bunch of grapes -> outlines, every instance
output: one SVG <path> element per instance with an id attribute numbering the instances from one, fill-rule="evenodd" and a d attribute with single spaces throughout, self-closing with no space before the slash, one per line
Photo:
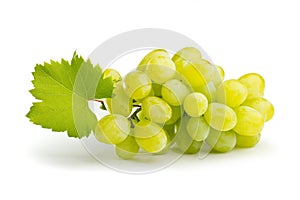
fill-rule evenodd
<path id="1" fill-rule="evenodd" d="M 106 99 L 106 106 L 110 114 L 103 117 L 98 123 L 94 131 L 95 137 L 101 142 L 115 145 L 115 151 L 118 156 L 124 159 L 131 159 L 138 153 L 143 153 L 161 154 L 166 153 L 173 148 L 179 149 L 182 153 L 191 154 L 198 153 L 205 142 L 214 152 L 229 152 L 235 147 L 253 147 L 259 142 L 261 132 L 265 123 L 273 117 L 274 111 L 273 105 L 263 97 L 265 84 L 264 80 L 259 74 L 253 73 L 246 74 L 237 79 L 224 80 L 224 70 L 204 59 L 199 51 L 191 46 L 180 50 L 171 58 L 168 52 L 162 49 L 157 49 L 147 54 L 141 61 L 136 70 L 130 72 L 122 79 L 121 75 L 115 70 L 110 68 L 105 70 L 103 76 L 112 78 L 114 82 L 114 90 L 111 98 Z"/>

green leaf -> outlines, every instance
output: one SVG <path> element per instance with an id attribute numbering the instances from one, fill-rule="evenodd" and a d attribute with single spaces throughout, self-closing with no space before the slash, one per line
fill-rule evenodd
<path id="1" fill-rule="evenodd" d="M 111 78 L 102 79 L 102 71 L 99 65 L 94 66 L 89 60 L 85 61 L 82 57 L 77 55 L 75 52 L 70 63 L 63 59 L 59 62 L 50 60 L 50 63 L 44 63 L 43 65 L 37 64 L 33 73 L 34 80 L 32 82 L 35 88 L 30 91 L 33 96 L 40 101 L 34 103 L 26 116 L 35 124 L 40 125 L 44 128 L 48 128 L 54 131 L 62 132 L 66 131 L 70 137 L 76 137 L 80 138 L 89 135 L 91 131 L 95 126 L 97 122 L 96 115 L 88 108 L 88 101 L 91 100 L 111 97 L 113 88 L 113 83 Z"/>

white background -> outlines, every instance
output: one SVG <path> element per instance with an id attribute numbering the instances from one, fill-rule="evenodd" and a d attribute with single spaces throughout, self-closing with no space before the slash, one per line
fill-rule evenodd
<path id="1" fill-rule="evenodd" d="M 300 143 L 299 122 L 299 84 L 300 8 L 296 1 L 193 1 L 189 0 L 181 1 L 128 1 L 17 1 L 11 0 L 0 2 L 0 50 L 1 66 L 0 81 L 1 101 L 0 105 L 1 127 L 0 152 L 0 199 L 104 199 L 108 198 L 121 199 L 238 199 L 299 199 L 299 181 L 300 177 L 299 150 Z M 54 133 L 31 124 L 25 116 L 34 100 L 28 92 L 31 87 L 32 72 L 36 63 L 41 63 L 50 59 L 70 58 L 75 49 L 84 56 L 88 56 L 99 44 L 117 34 L 134 29 L 147 27 L 169 29 L 181 33 L 194 40 L 203 47 L 214 61 L 225 69 L 227 78 L 236 78 L 245 73 L 254 71 L 264 75 L 266 82 L 266 97 L 272 101 L 276 110 L 274 119 L 267 123 L 262 134 L 262 140 L 256 148 L 235 151 L 225 154 L 214 154 L 203 160 L 198 160 L 196 156 L 186 156 L 170 167 L 155 173 L 143 175 L 130 175 L 116 172 L 101 165 L 87 154 L 79 140 L 68 138 L 64 133 Z"/>

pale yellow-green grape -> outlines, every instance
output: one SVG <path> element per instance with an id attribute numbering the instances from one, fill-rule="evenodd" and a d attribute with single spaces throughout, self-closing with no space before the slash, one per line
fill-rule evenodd
<path id="1" fill-rule="evenodd" d="M 172 110 L 170 106 L 163 100 L 160 98 L 152 96 L 145 98 L 142 103 L 142 111 L 145 117 L 150 120 L 154 122 L 163 124 L 167 121 L 171 119 L 172 114 Z"/>
<path id="2" fill-rule="evenodd" d="M 262 115 L 256 110 L 255 109 L 248 106 L 240 106 L 235 109 L 236 114 L 237 118 L 237 123 L 235 127 L 232 129 L 236 132 L 241 135 L 248 136 L 253 136 L 259 134 L 263 128 L 264 124 L 264 120 L 263 115 Z"/>
<path id="3" fill-rule="evenodd" d="M 217 90 L 213 82 L 210 82 L 206 84 L 196 89 L 198 90 L 195 91 L 200 92 L 206 96 L 209 103 L 214 102 L 216 98 L 216 90 Z"/>
<path id="4" fill-rule="evenodd" d="M 166 147 L 168 139 L 164 130 L 162 127 L 152 122 L 146 121 L 140 121 L 134 128 L 134 134 L 136 141 L 139 146 L 140 147 L 147 152 L 152 153 L 156 153 L 161 151 Z"/>
<path id="5" fill-rule="evenodd" d="M 135 138 L 133 136 L 129 135 L 124 141 L 120 143 L 115 146 L 115 152 L 120 158 L 125 159 L 131 159 L 138 153 L 139 149 L 139 147 L 137 143 L 136 142 Z"/>
<path id="6" fill-rule="evenodd" d="M 152 83 L 150 79 L 144 72 L 140 71 L 132 71 L 126 75 L 125 80 L 124 78 L 125 90 L 126 94 L 131 98 L 137 100 L 142 99 L 149 95 L 150 91 L 151 93 Z"/>
<path id="7" fill-rule="evenodd" d="M 161 92 L 162 85 L 157 83 L 152 83 L 153 96 L 152 94 L 152 96 L 162 97 Z"/>
<path id="8" fill-rule="evenodd" d="M 238 134 L 236 134 L 236 146 L 246 148 L 254 147 L 259 141 L 261 136 L 261 134 L 259 134 L 252 136 L 245 136 Z"/>
<path id="9" fill-rule="evenodd" d="M 235 112 L 228 106 L 224 104 L 218 103 L 210 103 L 206 112 L 204 115 L 204 117 L 207 123 L 212 127 L 217 130 L 222 131 L 227 131 L 231 129 L 236 126 L 237 121 L 237 117 Z"/>
<path id="10" fill-rule="evenodd" d="M 172 79 L 163 84 L 161 91 L 163 99 L 173 106 L 178 106 L 182 104 L 185 98 L 190 92 L 189 88 L 184 84 L 180 81 L 176 79 Z"/>
<path id="11" fill-rule="evenodd" d="M 193 47 L 185 47 L 177 52 L 172 58 L 173 61 L 176 62 L 180 61 L 191 62 L 196 62 L 198 60 L 202 59 L 202 57 L 201 52 L 197 49 Z"/>
<path id="12" fill-rule="evenodd" d="M 221 66 L 215 65 L 215 66 L 217 69 L 219 73 L 221 80 L 224 80 L 225 76 L 225 72 L 223 68 Z"/>
<path id="13" fill-rule="evenodd" d="M 175 65 L 172 60 L 168 57 L 164 57 L 160 56 L 162 57 L 157 57 L 150 59 L 147 65 L 146 64 L 145 72 L 150 78 L 150 79 L 156 83 L 161 84 L 171 79 L 175 74 L 176 69 Z"/>
<path id="14" fill-rule="evenodd" d="M 165 154 L 169 151 L 169 150 L 171 146 L 173 143 L 173 141 L 174 135 L 170 135 L 168 131 L 167 132 L 165 127 L 164 126 L 164 130 L 167 137 L 167 143 L 165 147 L 160 151 L 154 154 L 160 155 Z M 169 130 L 170 132 L 172 131 L 170 130 Z M 168 128 L 170 129 L 169 126 Z M 174 126 L 173 127 L 174 129 Z"/>
<path id="15" fill-rule="evenodd" d="M 117 114 L 109 114 L 111 115 L 107 115 L 100 119 L 98 123 L 95 128 L 94 133 L 95 136 L 98 141 L 108 144 L 116 144 L 120 143 L 126 139 L 130 132 L 130 124 L 129 120 L 125 117 L 121 115 Z"/>
<path id="16" fill-rule="evenodd" d="M 220 73 L 218 69 L 215 65 L 211 64 L 199 64 L 201 65 L 197 65 L 196 64 L 198 72 L 204 75 L 206 83 L 213 82 L 215 86 L 217 86 L 221 84 L 223 80 L 223 79 L 220 75 Z"/>
<path id="17" fill-rule="evenodd" d="M 218 152 L 223 153 L 230 151 L 235 147 L 236 143 L 236 136 L 235 132 L 231 130 L 229 131 L 222 131 L 222 132 L 215 130 L 211 130 L 208 137 L 207 136 L 206 143 L 207 143 L 211 146 L 212 146 L 214 150 Z"/>
<path id="18" fill-rule="evenodd" d="M 193 117 L 191 118 L 190 118 L 187 124 L 187 131 L 191 138 L 197 141 L 201 141 L 205 140 L 209 133 L 210 129 L 209 125 L 207 123 L 203 117 Z"/>
<path id="19" fill-rule="evenodd" d="M 269 121 L 273 117 L 274 113 L 274 108 L 272 104 L 266 99 L 258 97 L 258 98 L 247 99 L 243 104 L 243 105 L 251 107 L 258 111 L 262 114 L 265 121 Z"/>
<path id="20" fill-rule="evenodd" d="M 186 96 L 186 97 L 183 104 L 185 112 L 190 116 L 193 117 L 199 117 L 204 114 L 207 109 L 208 105 L 208 101 L 206 97 L 206 96 L 201 93 L 197 92 L 193 92 Z"/>
<path id="21" fill-rule="evenodd" d="M 178 121 L 178 119 L 182 116 L 183 112 L 182 108 L 180 107 L 182 106 L 171 106 L 172 111 L 172 115 L 170 119 L 165 123 L 166 125 L 173 124 L 177 121 Z"/>
<path id="22" fill-rule="evenodd" d="M 185 116 L 181 119 L 180 123 L 177 124 L 177 130 L 176 134 L 175 139 L 176 144 L 181 152 L 185 154 L 194 154 L 200 151 L 200 149 L 202 145 L 202 141 L 197 141 L 192 139 L 188 133 L 186 128 L 189 118 L 186 116 Z"/>
<path id="23" fill-rule="evenodd" d="M 114 69 L 110 68 L 108 68 L 104 70 L 102 75 L 103 77 L 103 79 L 108 78 L 110 77 L 112 80 L 114 84 L 115 87 L 122 79 L 121 74 L 120 76 L 119 72 Z"/>
<path id="24" fill-rule="evenodd" d="M 158 134 L 162 131 L 163 127 L 160 125 L 156 123 L 152 122 L 148 120 L 142 120 L 135 124 L 135 125 L 133 129 L 134 136 L 137 138 L 149 138 Z"/>
<path id="25" fill-rule="evenodd" d="M 217 101 L 221 103 L 223 103 L 233 108 L 239 106 L 246 100 L 248 93 L 246 86 L 245 86 L 237 80 L 231 79 L 229 80 L 227 80 L 217 88 L 217 93 L 216 91 L 217 97 Z"/>
<path id="26" fill-rule="evenodd" d="M 137 68 L 137 69 L 141 71 L 145 71 L 146 67 L 148 63 L 152 58 L 161 57 L 165 57 L 169 58 L 169 55 L 167 51 L 163 49 L 156 49 L 152 51 L 145 56 L 139 64 Z"/>
<path id="27" fill-rule="evenodd" d="M 202 72 L 197 69 L 202 65 L 206 65 L 205 61 L 202 62 L 204 63 L 195 63 L 183 61 L 177 61 L 173 63 L 175 63 L 177 72 L 183 76 L 187 81 L 192 88 L 196 91 L 198 88 L 206 84 L 207 84 L 205 77 L 205 75 L 201 73 Z"/>
<path id="28" fill-rule="evenodd" d="M 262 76 L 258 74 L 254 73 L 249 73 L 244 75 L 238 79 L 241 83 L 247 87 L 248 93 L 248 99 L 258 97 L 263 97 L 264 94 L 265 82 Z"/>
<path id="29" fill-rule="evenodd" d="M 127 117 L 128 116 L 131 114 L 133 105 L 132 104 L 132 99 L 129 98 L 126 94 L 122 85 L 122 82 L 119 82 L 113 90 L 113 93 L 112 98 L 110 98 L 106 99 L 106 100 L 108 107 L 109 112 L 113 114 L 120 114 Z"/>

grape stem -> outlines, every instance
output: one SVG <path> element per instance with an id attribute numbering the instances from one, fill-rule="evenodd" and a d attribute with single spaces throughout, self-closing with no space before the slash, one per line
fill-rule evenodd
<path id="1" fill-rule="evenodd" d="M 131 123 L 131 127 L 134 127 L 134 125 L 132 121 L 134 120 L 135 121 L 139 122 L 140 121 L 138 117 L 137 118 L 137 113 L 141 111 L 141 107 L 140 107 L 134 111 L 129 117 Z"/>
<path id="2" fill-rule="evenodd" d="M 105 105 L 103 100 L 99 99 L 93 99 L 93 101 L 101 103 L 100 109 L 101 108 L 103 110 L 107 110 L 106 106 Z"/>

